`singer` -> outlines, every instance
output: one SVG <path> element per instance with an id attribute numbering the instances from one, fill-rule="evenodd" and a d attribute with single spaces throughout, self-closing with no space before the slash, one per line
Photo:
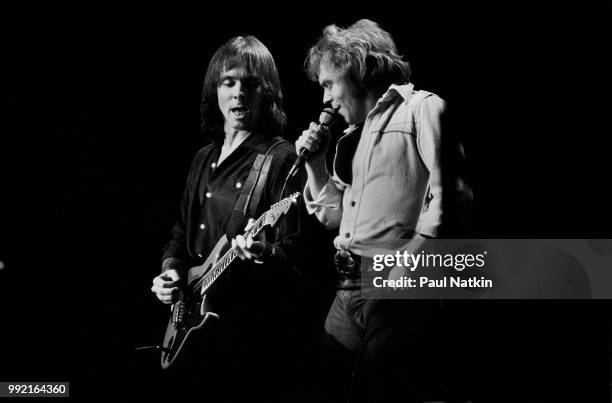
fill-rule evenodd
<path id="1" fill-rule="evenodd" d="M 188 350 L 177 364 L 174 392 L 200 397 L 211 401 L 238 402 L 255 401 L 284 402 L 287 396 L 298 402 L 307 376 L 301 373 L 316 342 L 312 330 L 321 316 L 316 310 L 316 287 L 307 285 L 307 278 L 319 278 L 312 271 L 325 265 L 319 260 L 326 246 L 320 246 L 322 227 L 300 204 L 286 215 L 275 229 L 263 233 L 256 239 L 241 237 L 249 220 L 258 217 L 281 198 L 304 187 L 305 175 L 297 175 L 283 189 L 283 181 L 297 158 L 292 145 L 280 137 L 285 124 L 280 81 L 274 59 L 266 46 L 253 36 L 238 36 L 223 44 L 212 57 L 205 76 L 201 104 L 202 132 L 214 141 L 196 153 L 189 170 L 177 221 L 172 230 L 172 238 L 163 250 L 162 273 L 154 278 L 151 290 L 162 303 L 169 304 L 176 300 L 189 268 L 203 263 L 223 235 L 236 247 L 242 260 L 228 270 L 227 278 L 223 278 L 211 298 L 221 317 L 201 340 L 189 340 L 195 351 Z M 303 249 L 301 245 L 318 249 L 318 253 Z"/>
<path id="2" fill-rule="evenodd" d="M 325 125 L 312 123 L 296 142 L 296 151 L 308 150 L 310 157 L 305 163 L 308 179 L 304 193 L 308 211 L 329 228 L 340 228 L 334 243 L 337 250 L 335 262 L 340 278 L 335 299 L 326 317 L 318 394 L 319 401 L 383 402 L 410 401 L 427 398 L 427 382 L 435 383 L 431 349 L 426 348 L 436 333 L 433 327 L 439 303 L 435 301 L 365 299 L 362 295 L 359 264 L 372 245 L 389 240 L 405 240 L 404 250 L 415 253 L 424 240 L 448 233 L 446 208 L 451 204 L 468 204 L 472 195 L 467 186 L 445 163 L 450 156 L 453 161 L 461 159 L 460 145 L 449 147 L 442 125 L 446 104 L 437 94 L 417 89 L 410 81 L 411 67 L 399 54 L 390 34 L 370 20 L 360 20 L 345 29 L 332 25 L 325 28 L 322 37 L 309 51 L 306 63 L 308 76 L 323 88 L 323 102 L 331 105 L 349 126 L 337 144 L 332 173 L 327 169 L 325 157 L 331 132 Z M 405 274 L 397 268 L 392 273 L 396 279 Z"/>

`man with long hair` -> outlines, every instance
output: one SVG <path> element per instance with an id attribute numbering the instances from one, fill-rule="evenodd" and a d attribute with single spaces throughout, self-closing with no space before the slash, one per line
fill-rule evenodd
<path id="1" fill-rule="evenodd" d="M 289 211 L 274 230 L 270 229 L 255 237 L 241 235 L 250 224 L 273 204 L 304 185 L 303 177 L 284 185 L 284 181 L 296 157 L 293 147 L 280 137 L 286 122 L 279 76 L 273 57 L 265 46 L 253 36 L 239 36 L 228 41 L 217 50 L 210 61 L 204 81 L 201 107 L 202 131 L 214 141 L 195 154 L 188 174 L 178 219 L 172 230 L 172 239 L 163 250 L 162 273 L 153 279 L 152 290 L 161 302 L 168 304 L 176 301 L 189 268 L 203 263 L 221 238 L 229 239 L 242 261 L 234 265 L 207 296 L 219 310 L 220 318 L 209 331 L 206 340 L 187 340 L 199 346 L 196 353 L 182 353 L 189 364 L 185 371 L 195 391 L 199 389 L 213 401 L 243 401 L 263 398 L 267 401 L 290 401 L 295 399 L 300 377 L 296 375 L 308 352 L 307 342 L 303 326 L 312 325 L 300 309 L 306 306 L 298 300 L 305 299 L 305 288 L 300 276 L 315 265 L 316 256 L 299 249 L 299 240 L 309 235 L 308 218 L 300 220 L 300 206 Z M 291 347 L 292 355 L 285 354 Z"/>

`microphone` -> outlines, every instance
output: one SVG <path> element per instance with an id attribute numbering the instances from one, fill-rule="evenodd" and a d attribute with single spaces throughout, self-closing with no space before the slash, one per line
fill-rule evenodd
<path id="1" fill-rule="evenodd" d="M 319 117 L 319 124 L 323 126 L 330 127 L 337 121 L 337 110 L 330 108 L 324 108 Z M 298 157 L 294 163 L 289 173 L 287 178 L 293 177 L 297 172 L 299 167 L 306 161 L 310 158 L 311 152 L 304 148 L 302 148 L 299 153 Z"/>

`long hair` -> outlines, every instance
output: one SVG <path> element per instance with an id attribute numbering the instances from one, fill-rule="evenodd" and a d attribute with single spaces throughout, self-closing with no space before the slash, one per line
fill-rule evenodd
<path id="1" fill-rule="evenodd" d="M 218 105 L 217 89 L 220 84 L 222 72 L 238 67 L 245 67 L 248 72 L 258 79 L 263 91 L 262 115 L 256 129 L 266 136 L 280 136 L 286 124 L 286 116 L 282 106 L 282 94 L 279 76 L 274 59 L 265 45 L 253 36 L 237 36 L 224 43 L 214 54 L 208 66 L 204 81 L 200 110 L 201 114 L 201 129 L 204 133 L 219 137 L 223 132 L 224 119 Z"/>
<path id="2" fill-rule="evenodd" d="M 305 69 L 309 78 L 315 82 L 318 78 L 320 63 L 327 63 L 335 68 L 343 70 L 356 85 L 364 89 L 379 86 L 387 87 L 392 84 L 402 84 L 408 82 L 411 74 L 410 65 L 398 54 L 396 46 L 390 34 L 373 21 L 362 19 L 347 28 L 340 28 L 333 24 L 326 27 L 317 43 L 310 49 L 305 62 Z"/>

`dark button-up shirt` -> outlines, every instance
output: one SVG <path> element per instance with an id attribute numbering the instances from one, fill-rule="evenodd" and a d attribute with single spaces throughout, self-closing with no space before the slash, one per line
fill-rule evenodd
<path id="1" fill-rule="evenodd" d="M 281 197 L 280 193 L 283 182 L 296 157 L 291 144 L 286 142 L 274 147 L 271 152 L 273 158 L 259 205 L 256 209 L 256 216 L 233 220 L 230 228 L 230 219 L 257 155 L 262 154 L 278 139 L 269 139 L 260 134 L 252 134 L 246 139 L 225 159 L 219 165 L 217 162 L 221 153 L 222 141 L 215 142 L 201 149 L 195 156 L 192 162 L 180 207 L 180 215 L 172 230 L 173 237 L 163 250 L 163 258 L 175 257 L 190 267 L 203 262 L 222 236 L 226 235 L 229 240 L 244 232 L 248 218 L 256 219 Z M 272 241 L 282 250 L 288 246 L 298 229 L 297 214 L 293 212 L 279 222 L 277 234 Z M 300 189 L 301 177 L 288 183 L 284 197 L 294 190 Z"/>

